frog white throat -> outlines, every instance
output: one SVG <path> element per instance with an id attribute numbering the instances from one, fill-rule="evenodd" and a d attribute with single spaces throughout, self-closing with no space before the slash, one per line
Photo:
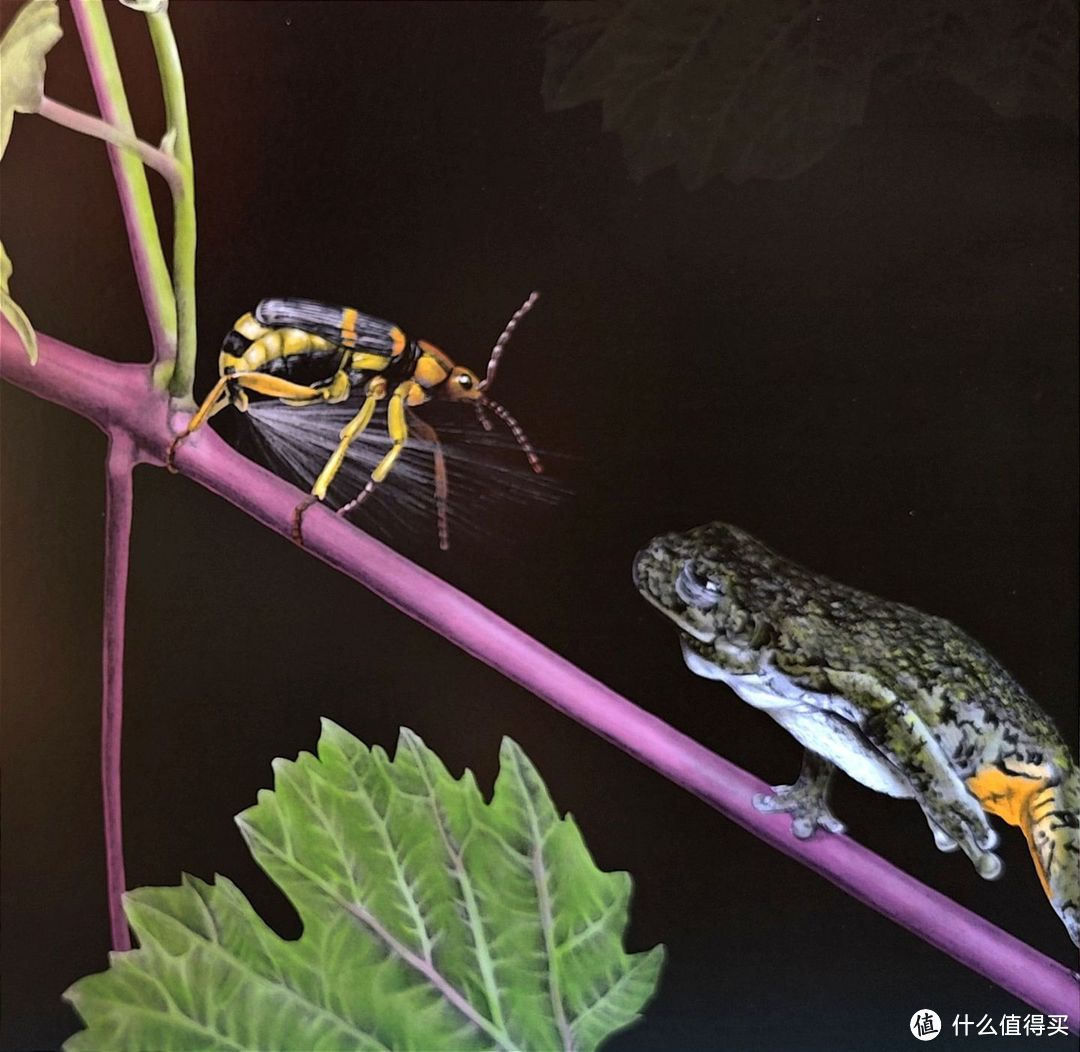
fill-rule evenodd
<path id="1" fill-rule="evenodd" d="M 746 703 L 766 712 L 803 746 L 833 763 L 853 779 L 873 790 L 898 798 L 910 798 L 913 794 L 909 784 L 898 769 L 869 744 L 858 728 L 854 713 L 846 711 L 850 707 L 842 698 L 809 690 L 795 683 L 772 663 L 770 654 L 763 652 L 757 655 L 755 671 L 744 673 L 730 671 L 704 657 L 686 636 L 681 636 L 683 658 L 690 671 L 702 677 L 725 683 Z M 744 664 L 754 659 L 753 652 L 720 641 L 711 643 L 727 657 Z"/>

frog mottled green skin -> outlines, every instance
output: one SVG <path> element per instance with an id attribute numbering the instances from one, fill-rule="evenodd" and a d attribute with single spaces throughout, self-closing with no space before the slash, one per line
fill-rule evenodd
<path id="1" fill-rule="evenodd" d="M 1024 830 L 1043 886 L 1074 942 L 1080 944 L 1080 772 L 1054 726 L 1010 675 L 978 644 L 947 621 L 831 581 L 782 557 L 737 527 L 718 523 L 658 537 L 637 555 L 633 577 L 640 592 L 679 627 L 685 661 L 694 673 L 724 682 L 749 703 L 765 710 L 807 748 L 799 781 L 754 800 L 760 810 L 792 812 L 794 835 L 807 838 L 820 826 L 839 833 L 844 828 L 828 809 L 826 789 L 835 765 L 873 790 L 918 801 L 941 850 L 963 849 L 983 877 L 994 879 L 1002 869 L 987 811 Z"/>

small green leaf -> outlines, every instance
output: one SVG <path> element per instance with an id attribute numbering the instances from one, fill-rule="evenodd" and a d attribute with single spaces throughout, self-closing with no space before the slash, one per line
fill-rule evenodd
<path id="1" fill-rule="evenodd" d="M 148 14 L 157 14 L 164 13 L 168 7 L 168 0 L 120 0 L 123 5 L 140 12 Z"/>
<path id="2" fill-rule="evenodd" d="M 3 156 L 10 135 L 14 112 L 31 113 L 37 111 L 41 104 L 46 66 L 45 55 L 62 36 L 56 0 L 28 0 L 9 25 L 0 42 L 0 157 Z"/>
<path id="3" fill-rule="evenodd" d="M 290 898 L 304 924 L 301 938 L 285 942 L 263 923 L 235 885 L 219 875 L 212 885 L 188 876 L 178 888 L 142 888 L 126 895 L 126 913 L 140 944 L 137 950 L 111 955 L 109 971 L 79 980 L 65 995 L 88 1025 L 65 1044 L 65 1052 L 200 1049 L 351 1050 L 593 1050 L 609 1035 L 633 1022 L 656 986 L 664 949 L 628 955 L 622 946 L 631 888 L 629 875 L 597 870 L 572 819 L 560 818 L 537 772 L 516 744 L 505 739 L 492 803 L 486 804 L 470 771 L 456 780 L 415 734 L 403 729 L 394 760 L 325 720 L 317 754 L 274 762 L 275 789 L 260 791 L 258 804 L 236 818 L 255 859 Z"/>
<path id="4" fill-rule="evenodd" d="M 36 333 L 28 317 L 10 295 L 8 289 L 9 280 L 13 267 L 1 241 L 0 243 L 0 311 L 14 328 L 22 343 L 32 364 L 36 364 L 38 357 Z"/>

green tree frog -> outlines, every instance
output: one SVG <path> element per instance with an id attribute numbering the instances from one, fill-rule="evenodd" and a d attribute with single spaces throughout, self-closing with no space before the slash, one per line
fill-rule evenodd
<path id="1" fill-rule="evenodd" d="M 743 700 L 769 714 L 806 748 L 803 767 L 796 782 L 755 798 L 758 810 L 790 812 L 794 836 L 809 837 L 820 827 L 838 833 L 845 828 L 828 808 L 828 784 L 835 766 L 872 790 L 915 800 L 923 810 L 939 850 L 963 850 L 983 877 L 994 880 L 1003 871 L 988 813 L 1023 830 L 1043 888 L 1075 944 L 1080 942 L 1080 772 L 1055 727 L 1021 687 L 978 643 L 947 621 L 835 582 L 779 555 L 741 529 L 718 522 L 687 531 L 658 536 L 637 555 L 632 572 L 639 592 L 678 626 L 685 663 L 695 674 L 727 684 Z"/>

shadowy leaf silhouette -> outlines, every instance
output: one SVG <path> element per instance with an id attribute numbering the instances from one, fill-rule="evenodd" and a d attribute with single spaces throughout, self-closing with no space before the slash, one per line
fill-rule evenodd
<path id="1" fill-rule="evenodd" d="M 1077 128 L 1077 96 L 1078 8 L 1076 0 L 921 0 L 910 7 L 913 22 L 906 50 L 915 72 L 945 74 L 984 98 L 1002 117 L 1045 116 L 1057 118 Z"/>
<path id="2" fill-rule="evenodd" d="M 672 164 L 690 189 L 721 173 L 735 183 L 750 178 L 789 178 L 807 169 L 836 144 L 847 128 L 861 123 L 874 74 L 887 59 L 910 73 L 948 75 L 982 95 L 1004 116 L 1043 113 L 1075 120 L 1076 0 L 1049 0 L 1034 4 L 1016 0 L 914 0 L 899 4 L 886 0 L 784 0 L 550 0 L 543 7 L 549 30 L 542 97 L 549 109 L 566 109 L 597 99 L 603 103 L 604 129 L 620 134 L 632 178 L 636 180 Z"/>

